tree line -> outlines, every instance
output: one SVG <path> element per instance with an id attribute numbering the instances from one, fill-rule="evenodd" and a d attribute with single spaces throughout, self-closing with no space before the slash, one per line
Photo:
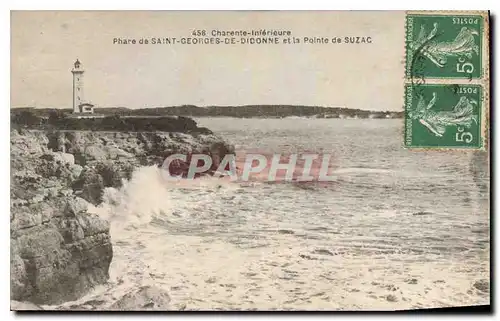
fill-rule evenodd
<path id="1" fill-rule="evenodd" d="M 11 109 L 11 123 L 12 127 L 49 130 L 81 130 L 104 131 L 122 131 L 126 132 L 130 131 L 137 132 L 155 131 L 174 132 L 194 132 L 210 134 L 212 132 L 206 128 L 198 127 L 196 122 L 191 118 L 179 116 L 177 117 L 168 117 L 142 118 L 140 117 L 128 118 L 117 115 L 113 115 L 102 117 L 95 117 L 83 118 L 71 117 L 65 110 L 53 109 L 48 112 L 48 116 L 41 116 L 30 110 L 17 110 Z"/>

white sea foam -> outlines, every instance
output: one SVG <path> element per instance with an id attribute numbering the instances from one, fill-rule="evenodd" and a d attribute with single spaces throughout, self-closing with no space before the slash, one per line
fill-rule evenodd
<path id="1" fill-rule="evenodd" d="M 136 226 L 149 223 L 153 217 L 157 216 L 168 215 L 171 210 L 171 205 L 166 183 L 161 174 L 161 170 L 157 166 L 143 167 L 133 172 L 132 176 L 130 181 L 124 181 L 123 185 L 120 189 L 110 188 L 105 188 L 103 196 L 103 204 L 94 210 L 114 224 L 121 227 L 132 226 Z"/>

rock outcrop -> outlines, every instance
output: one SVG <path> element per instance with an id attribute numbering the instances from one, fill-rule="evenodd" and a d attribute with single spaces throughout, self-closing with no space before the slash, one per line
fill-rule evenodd
<path id="1" fill-rule="evenodd" d="M 109 277 L 108 272 L 113 253 L 109 230 L 109 223 L 95 215 L 87 212 L 88 203 L 99 204 L 102 200 L 103 189 L 107 187 L 119 187 L 125 179 L 129 178 L 134 168 L 143 165 L 161 165 L 165 157 L 174 153 L 202 153 L 219 156 L 221 160 L 225 154 L 233 152 L 233 148 L 213 134 L 157 133 L 93 132 L 89 131 L 71 132 L 52 132 L 29 130 L 12 130 L 11 136 L 11 300 L 33 302 L 39 304 L 57 304 L 78 298 L 97 285 L 105 283 Z"/>
<path id="2" fill-rule="evenodd" d="M 170 309 L 170 296 L 162 289 L 152 286 L 143 286 L 136 291 L 125 295 L 110 306 L 107 310 L 118 311 L 155 311 L 166 311 Z"/>
<path id="3" fill-rule="evenodd" d="M 223 141 L 215 135 L 195 133 L 191 134 L 175 132 L 136 132 L 132 133 L 118 132 L 101 132 L 80 131 L 76 132 L 57 132 L 48 134 L 49 145 L 52 150 L 73 155 L 75 160 L 75 164 L 82 167 L 82 171 L 78 179 L 74 181 L 72 187 L 78 195 L 93 204 L 100 204 L 102 192 L 105 187 L 117 187 L 121 186 L 123 179 L 129 179 L 134 169 L 139 166 L 154 165 L 161 166 L 166 157 L 178 153 L 188 155 L 202 153 L 213 157 L 212 171 L 216 169 L 220 160 L 228 153 L 234 153 L 234 148 Z M 181 174 L 185 174 L 188 170 L 186 164 L 178 164 Z M 172 174 L 178 174 L 175 168 L 171 168 Z"/>

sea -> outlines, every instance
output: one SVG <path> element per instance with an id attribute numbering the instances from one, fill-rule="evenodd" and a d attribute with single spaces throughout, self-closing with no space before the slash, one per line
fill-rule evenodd
<path id="1" fill-rule="evenodd" d="M 110 280 L 79 300 L 65 303 L 57 308 L 64 308 L 87 302 L 100 302 L 94 309 L 105 308 L 123 296 L 145 285 L 157 286 L 169 293 L 173 310 L 395 310 L 480 305 L 489 304 L 490 252 L 489 162 L 487 153 L 468 151 L 417 151 L 403 149 L 403 119 L 318 119 L 300 118 L 266 119 L 198 118 L 198 125 L 209 128 L 235 146 L 237 153 L 254 150 L 278 153 L 316 152 L 331 155 L 334 180 L 324 184 L 258 181 L 234 182 L 208 176 L 182 182 L 166 182 L 158 167 L 139 167 L 121 189 L 106 188 L 103 204 L 89 209 L 110 221 L 114 255 L 110 268 Z"/>

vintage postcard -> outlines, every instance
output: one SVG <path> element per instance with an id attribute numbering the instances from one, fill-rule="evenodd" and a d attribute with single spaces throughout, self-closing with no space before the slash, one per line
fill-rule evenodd
<path id="1" fill-rule="evenodd" d="M 490 310 L 490 192 L 489 127 L 490 67 L 489 12 L 479 11 L 45 11 L 11 11 L 11 136 L 10 291 L 12 310 L 177 311 L 384 311 L 468 307 Z"/>

